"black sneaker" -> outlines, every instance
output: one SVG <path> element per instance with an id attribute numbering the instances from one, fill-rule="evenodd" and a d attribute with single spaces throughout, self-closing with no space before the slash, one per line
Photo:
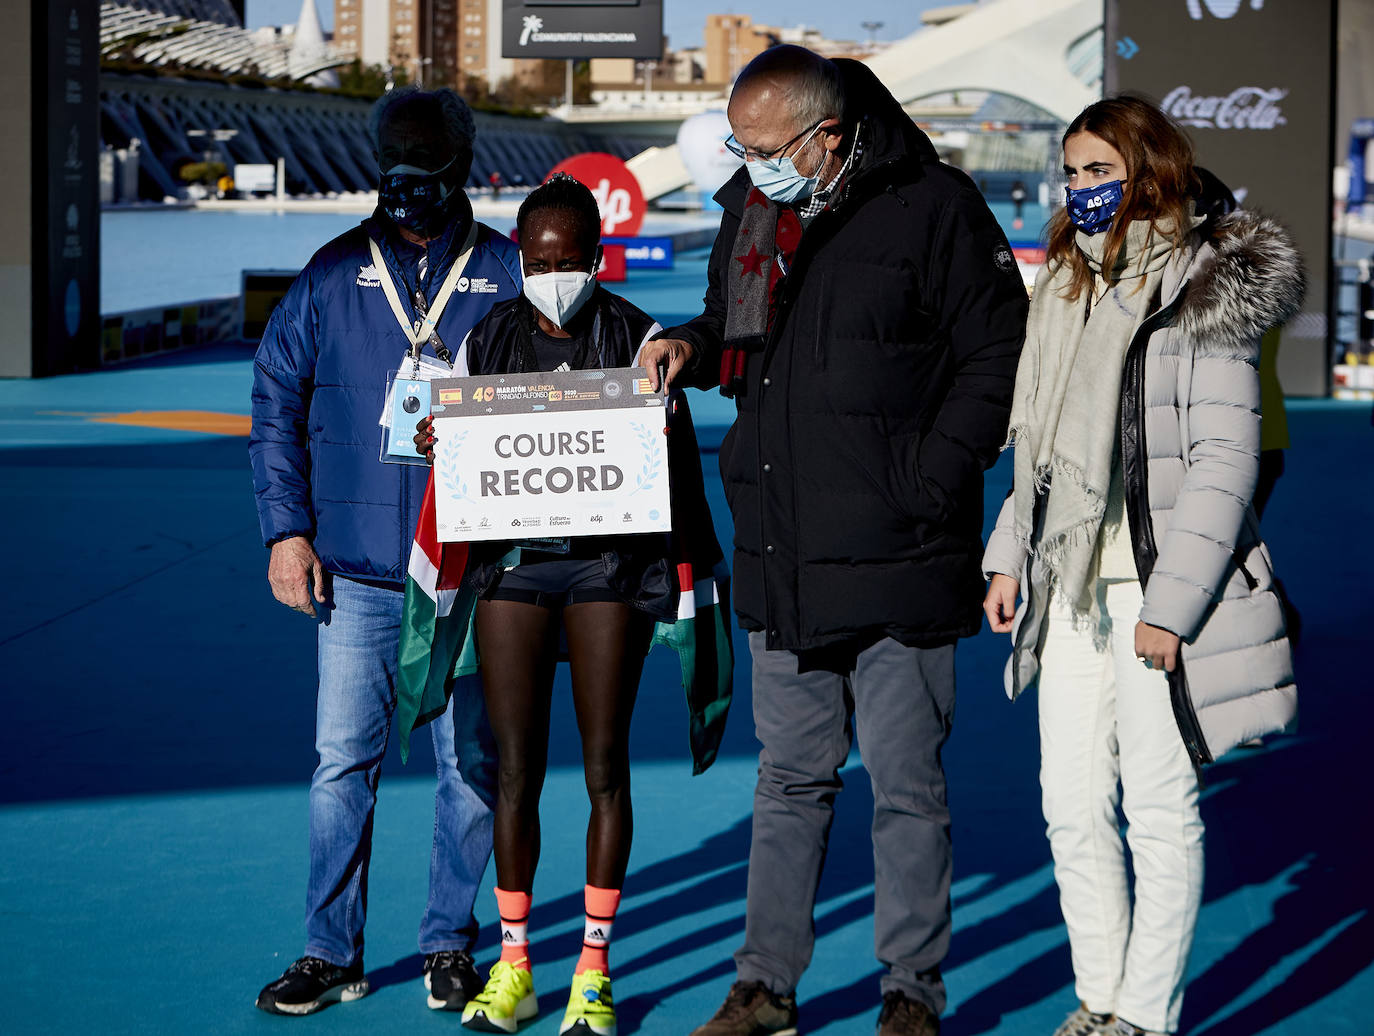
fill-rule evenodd
<path id="1" fill-rule="evenodd" d="M 255 1006 L 270 1013 L 288 1015 L 304 1015 L 314 1013 L 332 1002 L 348 1002 L 359 999 L 370 991 L 361 960 L 347 967 L 340 967 L 313 956 L 305 956 L 292 963 L 279 978 L 265 987 L 258 996 Z"/>
<path id="2" fill-rule="evenodd" d="M 428 991 L 427 1004 L 432 1009 L 441 1010 L 462 1011 L 468 1001 L 482 991 L 484 983 L 478 973 L 471 955 L 467 950 L 441 951 L 426 955 L 423 966 L 425 987 Z"/>

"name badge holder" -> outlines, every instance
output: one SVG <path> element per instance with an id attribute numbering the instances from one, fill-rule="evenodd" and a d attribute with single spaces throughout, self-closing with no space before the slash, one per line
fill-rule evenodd
<path id="1" fill-rule="evenodd" d="M 381 445 L 379 459 L 385 463 L 427 465 L 426 459 L 417 449 L 414 442 L 418 422 L 431 411 L 429 380 L 451 376 L 451 371 L 431 362 L 414 363 L 408 353 L 403 359 L 403 368 L 387 372 L 385 404 L 380 422 L 381 430 Z"/>
<path id="2" fill-rule="evenodd" d="M 371 255 L 386 298 L 409 346 L 396 370 L 388 372 L 385 383 L 384 404 L 379 418 L 380 438 L 379 459 L 385 463 L 426 465 L 426 458 L 417 449 L 414 442 L 418 422 L 429 413 L 430 390 L 428 383 L 432 378 L 452 377 L 452 366 L 422 356 L 423 345 L 430 340 L 471 256 L 477 233 L 474 223 L 463 245 L 463 251 L 453 264 L 424 316 L 412 323 L 402 305 L 398 291 L 376 241 L 369 240 Z"/>
<path id="3" fill-rule="evenodd" d="M 558 538 L 536 538 L 514 539 L 510 541 L 513 545 L 526 550 L 558 554 L 568 554 L 572 545 L 569 537 L 560 537 Z M 521 563 L 528 560 L 523 558 Z"/>

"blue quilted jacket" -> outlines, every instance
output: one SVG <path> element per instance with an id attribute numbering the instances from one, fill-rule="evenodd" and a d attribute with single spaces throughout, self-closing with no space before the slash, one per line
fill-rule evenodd
<path id="1" fill-rule="evenodd" d="M 422 249 L 402 241 L 381 219 L 373 217 L 324 246 L 312 258 L 273 313 L 256 354 L 249 449 L 263 540 L 268 544 L 296 534 L 309 538 L 328 572 L 402 585 L 428 469 L 380 462 L 380 419 L 388 372 L 397 370 L 409 343 L 387 301 L 369 249 L 369 236 L 376 240 L 409 315 Z M 455 353 L 466 334 L 499 301 L 519 294 L 521 281 L 517 246 L 490 228 L 478 223 L 474 250 L 436 329 L 446 346 Z M 422 283 L 430 299 L 448 273 L 471 224 L 471 210 L 466 205 L 453 230 L 429 245 L 429 271 Z"/>

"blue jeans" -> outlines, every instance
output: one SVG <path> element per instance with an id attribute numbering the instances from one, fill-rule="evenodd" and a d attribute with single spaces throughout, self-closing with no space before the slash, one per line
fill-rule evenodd
<path id="1" fill-rule="evenodd" d="M 307 897 L 305 953 L 344 967 L 362 957 L 374 805 L 396 700 L 396 662 L 404 593 L 335 576 L 318 630 L 317 766 L 310 789 L 310 870 Z M 469 948 L 479 929 L 472 907 L 491 852 L 496 753 L 485 715 L 480 685 L 474 681 L 459 681 L 445 714 L 430 724 L 438 773 L 428 902 L 418 937 L 422 953 Z"/>

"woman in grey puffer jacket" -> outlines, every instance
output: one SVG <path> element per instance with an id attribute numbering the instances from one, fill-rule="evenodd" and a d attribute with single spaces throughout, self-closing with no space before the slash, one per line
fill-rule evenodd
<path id="1" fill-rule="evenodd" d="M 1007 693 L 1039 685 L 1043 802 L 1081 1004 L 1055 1035 L 1174 1033 L 1201 894 L 1203 852 L 1198 800 L 1198 769 L 1241 741 L 1290 728 L 1297 712 L 1292 663 L 1271 565 L 1251 504 L 1259 467 L 1259 337 L 1295 312 L 1304 291 L 1301 259 L 1283 228 L 1253 213 L 1206 214 L 1188 140 L 1172 121 L 1144 101 L 1117 97 L 1087 107 L 1063 136 L 1068 205 L 1051 222 L 1047 263 L 1037 281 L 1012 409 L 1010 439 L 1016 445 L 1013 486 L 983 560 L 990 582 L 985 607 L 993 631 L 1013 634 Z M 1117 819 L 1123 806 L 1136 878 L 1133 912 Z"/>

